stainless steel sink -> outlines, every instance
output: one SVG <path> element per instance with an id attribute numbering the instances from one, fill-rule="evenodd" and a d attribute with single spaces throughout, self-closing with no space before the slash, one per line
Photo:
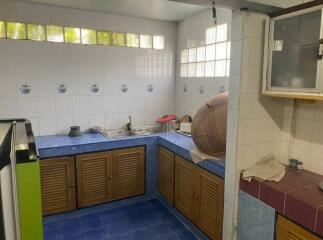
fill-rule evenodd
<path id="1" fill-rule="evenodd" d="M 146 126 L 148 127 L 134 128 L 129 131 L 124 129 L 103 129 L 101 130 L 101 134 L 102 134 L 107 138 L 113 139 L 118 138 L 122 138 L 130 136 L 138 136 L 149 135 L 155 133 L 160 132 L 158 127 L 154 126 Z"/>

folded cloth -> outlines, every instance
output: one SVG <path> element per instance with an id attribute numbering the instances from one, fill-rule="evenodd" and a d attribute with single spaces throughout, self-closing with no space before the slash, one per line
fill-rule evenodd
<path id="1" fill-rule="evenodd" d="M 212 156 L 202 152 L 197 149 L 194 149 L 190 151 L 190 154 L 192 159 L 195 164 L 196 164 L 204 160 L 223 160 L 225 159 L 225 155 L 218 157 Z"/>
<path id="2" fill-rule="evenodd" d="M 261 181 L 273 181 L 278 182 L 284 177 L 285 173 L 285 166 L 277 161 L 273 155 L 271 154 L 270 154 L 266 156 L 249 168 L 243 171 L 243 173 L 242 178 L 250 182 L 253 178 L 255 178 Z"/>

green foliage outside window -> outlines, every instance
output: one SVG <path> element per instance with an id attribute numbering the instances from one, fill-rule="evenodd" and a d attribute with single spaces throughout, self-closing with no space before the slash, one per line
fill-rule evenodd
<path id="1" fill-rule="evenodd" d="M 46 39 L 45 33 L 45 29 L 43 25 L 31 24 L 27 24 L 27 33 L 28 39 L 32 40 L 41 41 L 45 41 Z"/>
<path id="2" fill-rule="evenodd" d="M 99 31 L 97 33 L 97 40 L 98 44 L 105 45 L 110 45 L 111 43 L 111 34 L 109 32 Z"/>
<path id="3" fill-rule="evenodd" d="M 47 37 L 47 41 L 54 42 L 64 42 L 63 27 L 52 25 L 47 25 L 46 28 Z"/>
<path id="4" fill-rule="evenodd" d="M 127 33 L 127 47 L 139 47 L 139 36 L 140 35 L 136 34 Z"/>
<path id="5" fill-rule="evenodd" d="M 80 30 L 80 28 L 66 27 L 64 29 L 64 34 L 65 42 L 70 43 L 81 43 Z"/>
<path id="6" fill-rule="evenodd" d="M 5 26 L 5 22 L 1 21 L 0 22 L 0 38 L 5 38 L 6 36 Z"/>
<path id="7" fill-rule="evenodd" d="M 112 42 L 114 46 L 125 46 L 125 37 L 124 33 L 113 32 L 112 35 Z"/>
<path id="8" fill-rule="evenodd" d="M 82 44 L 97 44 L 97 38 L 96 31 L 91 29 L 81 29 Z"/>
<path id="9" fill-rule="evenodd" d="M 14 22 L 7 22 L 7 37 L 13 39 L 26 39 L 26 24 Z"/>

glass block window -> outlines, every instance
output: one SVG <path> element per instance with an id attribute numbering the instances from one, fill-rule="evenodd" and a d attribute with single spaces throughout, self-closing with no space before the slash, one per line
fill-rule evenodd
<path id="1" fill-rule="evenodd" d="M 31 24 L 27 24 L 27 35 L 29 40 L 41 41 L 45 41 L 46 40 L 45 27 L 43 25 Z"/>
<path id="2" fill-rule="evenodd" d="M 112 34 L 112 44 L 115 46 L 120 46 L 124 47 L 125 45 L 125 37 L 124 33 L 114 32 Z"/>
<path id="3" fill-rule="evenodd" d="M 227 57 L 227 43 L 225 42 L 221 42 L 223 43 L 217 43 L 216 45 L 216 49 L 215 51 L 216 55 L 215 59 L 218 60 L 226 59 Z"/>
<path id="4" fill-rule="evenodd" d="M 27 38 L 26 29 L 26 24 L 22 23 L 12 22 L 7 22 L 7 37 L 11 39 L 25 39 Z"/>
<path id="5" fill-rule="evenodd" d="M 196 48 L 193 48 L 189 49 L 189 61 L 190 63 L 195 62 L 196 62 L 196 59 L 197 55 L 196 57 L 197 51 L 197 49 Z"/>
<path id="6" fill-rule="evenodd" d="M 150 35 L 140 35 L 140 48 L 152 48 L 152 36 Z"/>
<path id="7" fill-rule="evenodd" d="M 138 49 L 139 45 L 139 36 L 140 35 L 136 34 L 127 33 L 127 47 L 137 47 Z"/>
<path id="8" fill-rule="evenodd" d="M 188 65 L 186 64 L 181 64 L 180 73 L 180 77 L 187 77 L 188 71 Z"/>
<path id="9" fill-rule="evenodd" d="M 156 35 L 158 36 L 153 36 L 153 48 L 156 49 L 164 49 L 165 47 L 165 41 L 164 36 Z"/>
<path id="10" fill-rule="evenodd" d="M 111 43 L 111 34 L 109 32 L 99 31 L 97 33 L 97 43 L 101 45 L 110 45 Z"/>
<path id="11" fill-rule="evenodd" d="M 200 62 L 205 61 L 206 47 L 204 46 L 200 47 L 198 47 L 197 50 L 197 62 Z"/>
<path id="12" fill-rule="evenodd" d="M 63 27 L 52 25 L 47 25 L 46 28 L 47 37 L 47 41 L 54 42 L 64 42 L 64 40 Z"/>
<path id="13" fill-rule="evenodd" d="M 81 38 L 82 44 L 97 44 L 97 35 L 96 30 L 90 29 L 83 29 L 82 27 L 81 32 Z"/>
<path id="14" fill-rule="evenodd" d="M 204 62 L 200 62 L 196 64 L 196 77 L 204 77 L 205 65 L 205 63 Z"/>
<path id="15" fill-rule="evenodd" d="M 206 44 L 212 44 L 216 42 L 216 27 L 212 27 L 207 29 L 206 28 L 205 40 Z"/>
<path id="16" fill-rule="evenodd" d="M 0 21 L 0 38 L 5 38 L 6 36 L 5 22 L 4 21 Z"/>
<path id="17" fill-rule="evenodd" d="M 222 60 L 220 61 L 216 61 L 215 64 L 215 77 L 225 77 L 226 75 L 226 60 Z"/>
<path id="18" fill-rule="evenodd" d="M 185 49 L 181 51 L 181 63 L 188 63 L 188 49 Z"/>
<path id="19" fill-rule="evenodd" d="M 227 24 L 222 24 L 217 26 L 216 38 L 216 42 L 228 41 L 227 40 Z"/>
<path id="20" fill-rule="evenodd" d="M 213 61 L 208 61 L 210 62 L 206 62 L 205 65 L 205 77 L 214 77 L 215 71 L 215 62 Z"/>
<path id="21" fill-rule="evenodd" d="M 64 38 L 66 43 L 81 43 L 80 28 L 66 27 L 64 29 Z"/>
<path id="22" fill-rule="evenodd" d="M 206 48 L 206 61 L 215 60 L 215 44 L 211 44 L 213 45 L 207 45 Z"/>
<path id="23" fill-rule="evenodd" d="M 222 24 L 213 27 L 207 28 L 205 32 L 205 45 L 196 48 L 182 49 L 181 54 L 180 77 L 228 77 L 230 74 L 230 59 L 231 45 L 230 41 L 227 41 L 228 24 Z"/>
<path id="24" fill-rule="evenodd" d="M 195 77 L 196 75 L 196 63 L 189 63 L 188 66 L 188 77 Z"/>

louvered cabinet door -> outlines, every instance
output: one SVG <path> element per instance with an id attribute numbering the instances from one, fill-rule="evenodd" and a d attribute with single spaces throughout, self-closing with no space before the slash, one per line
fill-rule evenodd
<path id="1" fill-rule="evenodd" d="M 196 205 L 194 199 L 195 195 L 194 182 L 195 170 L 195 166 L 179 156 L 175 156 L 175 205 L 177 209 L 181 212 L 188 218 L 194 222 Z"/>
<path id="2" fill-rule="evenodd" d="M 145 190 L 145 147 L 137 147 L 135 148 L 130 148 L 118 150 L 113 151 L 113 199 L 119 199 L 144 194 Z"/>
<path id="3" fill-rule="evenodd" d="M 101 203 L 106 202 L 111 199 L 112 187 L 112 152 L 99 152 L 101 153 L 85 154 L 76 156 L 77 178 L 78 200 L 78 206 L 83 207 Z"/>
<path id="4" fill-rule="evenodd" d="M 44 160 L 40 161 L 41 188 L 42 196 L 42 205 L 43 215 L 48 215 L 72 210 L 76 210 L 75 181 L 75 161 L 73 157 L 68 157 L 64 158 L 59 158 Z"/>
<path id="5" fill-rule="evenodd" d="M 222 230 L 224 199 L 224 180 L 202 169 L 197 167 L 197 179 L 195 179 L 197 186 L 197 191 L 195 197 L 196 202 L 197 200 L 197 212 L 196 223 L 200 229 L 204 232 L 213 240 L 218 240 L 222 239 Z"/>
<path id="6" fill-rule="evenodd" d="M 317 237 L 303 228 L 297 225 L 289 220 L 285 218 L 280 215 L 278 215 L 278 217 L 276 227 L 276 240 L 319 240 L 321 239 Z"/>
<path id="7" fill-rule="evenodd" d="M 174 153 L 173 153 L 162 147 L 159 147 L 159 151 L 158 178 L 158 189 L 160 194 L 171 204 L 173 204 L 174 200 L 174 160 L 175 156 Z"/>

